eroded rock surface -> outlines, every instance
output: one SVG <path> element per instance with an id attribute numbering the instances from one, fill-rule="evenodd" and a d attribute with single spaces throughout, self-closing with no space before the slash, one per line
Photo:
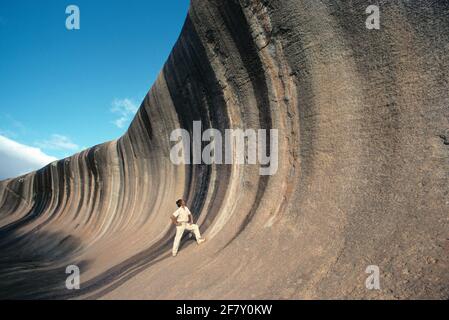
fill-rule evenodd
<path id="1" fill-rule="evenodd" d="M 146 96 L 128 131 L 121 138 L 96 146 L 30 174 L 0 182 L 0 298 L 212 298 L 449 298 L 449 147 L 446 142 L 449 137 L 449 3 L 442 1 L 377 1 L 381 12 L 381 30 L 366 30 L 366 1 L 250 0 L 193 0 L 182 33 L 153 87 Z M 204 128 L 279 129 L 279 169 L 274 176 L 260 176 L 255 165 L 173 165 L 169 159 L 171 131 L 180 127 L 192 130 L 192 121 L 201 120 Z M 174 234 L 168 220 L 180 196 L 184 196 L 208 241 L 200 247 L 186 238 L 176 259 L 169 254 Z M 81 268 L 81 290 L 65 290 L 65 267 L 73 263 Z M 370 265 L 379 265 L 381 290 L 365 289 L 366 269 Z"/>

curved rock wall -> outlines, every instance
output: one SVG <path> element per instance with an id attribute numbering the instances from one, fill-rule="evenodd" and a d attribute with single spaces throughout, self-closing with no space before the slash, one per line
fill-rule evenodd
<path id="1" fill-rule="evenodd" d="M 229 0 L 193 0 L 182 32 L 167 61 L 127 132 L 119 139 L 101 144 L 24 176 L 0 182 L 0 298 L 238 298 L 448 298 L 449 228 L 449 57 L 449 4 L 442 1 L 376 1 L 381 11 L 381 30 L 368 30 L 365 26 L 367 1 Z M 201 121 L 204 129 L 279 129 L 279 166 L 275 175 L 261 177 L 258 165 L 174 165 L 170 160 L 170 133 L 178 127 L 192 131 L 193 121 Z M 183 195 L 208 240 L 201 248 L 186 238 L 177 257 L 172 259 L 170 252 L 174 233 L 168 218 L 176 208 L 174 201 Z M 65 289 L 65 268 L 72 263 L 81 268 L 81 289 L 72 291 Z M 365 289 L 366 269 L 370 265 L 380 266 L 381 290 Z"/>

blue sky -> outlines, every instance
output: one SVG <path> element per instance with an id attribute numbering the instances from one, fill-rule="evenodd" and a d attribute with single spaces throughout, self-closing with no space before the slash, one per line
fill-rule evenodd
<path id="1" fill-rule="evenodd" d="M 0 179 L 13 177 L 41 167 L 52 160 L 64 158 L 91 146 L 120 137 L 126 130 L 136 110 L 160 71 L 178 37 L 188 11 L 189 0 L 81 0 L 65 1 L 59 0 L 33 1 L 16 0 L 12 1 L 0 1 Z M 72 4 L 80 8 L 80 30 L 66 30 L 66 7 Z"/>

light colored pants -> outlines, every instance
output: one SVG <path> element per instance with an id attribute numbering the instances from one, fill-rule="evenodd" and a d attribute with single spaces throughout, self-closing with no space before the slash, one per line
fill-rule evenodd
<path id="1" fill-rule="evenodd" d="M 183 223 L 182 221 L 180 226 L 176 226 L 176 235 L 174 239 L 173 248 L 172 250 L 173 254 L 177 254 L 179 246 L 184 230 L 193 231 L 197 241 L 202 238 L 201 237 L 201 236 L 198 225 L 184 222 Z"/>

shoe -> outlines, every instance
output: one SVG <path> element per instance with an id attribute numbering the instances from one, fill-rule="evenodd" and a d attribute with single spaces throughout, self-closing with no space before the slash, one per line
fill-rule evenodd
<path id="1" fill-rule="evenodd" d="M 172 253 L 172 256 L 175 257 L 177 256 L 177 253 Z"/>
<path id="2" fill-rule="evenodd" d="M 200 244 L 206 241 L 206 239 L 204 238 L 202 238 L 198 240 L 197 243 Z"/>

